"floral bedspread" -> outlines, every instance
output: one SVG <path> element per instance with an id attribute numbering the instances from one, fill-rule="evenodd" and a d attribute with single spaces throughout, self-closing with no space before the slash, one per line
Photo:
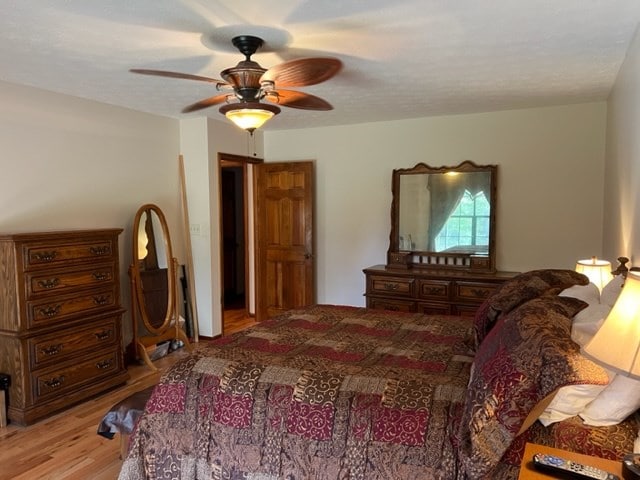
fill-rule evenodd
<path id="1" fill-rule="evenodd" d="M 470 318 L 400 314 L 353 307 L 317 306 L 289 312 L 238 334 L 199 344 L 193 355 L 177 363 L 161 380 L 151 396 L 128 451 L 119 479 L 245 479 L 252 480 L 353 479 L 446 479 L 458 477 L 454 431 L 462 412 L 472 360 L 473 328 Z"/>

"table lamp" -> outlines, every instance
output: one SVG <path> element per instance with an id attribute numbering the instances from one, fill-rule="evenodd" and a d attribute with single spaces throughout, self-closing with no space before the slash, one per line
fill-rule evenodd
<path id="1" fill-rule="evenodd" d="M 579 260 L 576 265 L 575 270 L 576 271 L 585 275 L 589 278 L 590 282 L 595 284 L 601 293 L 604 287 L 613 277 L 611 271 L 611 263 L 607 261 L 598 259 L 594 255 L 591 259 Z"/>
<path id="2" fill-rule="evenodd" d="M 583 354 L 603 366 L 621 375 L 640 380 L 640 272 L 630 271 L 627 275 L 624 285 L 616 302 L 602 325 L 593 337 L 583 348 Z M 624 456 L 623 469 L 626 478 L 640 478 L 626 475 L 640 475 L 640 445 L 640 434 L 633 447 L 636 454 Z M 637 467 L 637 473 L 631 471 Z"/>

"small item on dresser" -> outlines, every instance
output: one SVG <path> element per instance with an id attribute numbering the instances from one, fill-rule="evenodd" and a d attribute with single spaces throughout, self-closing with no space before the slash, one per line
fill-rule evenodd
<path id="1" fill-rule="evenodd" d="M 538 469 L 554 475 L 560 475 L 560 478 L 569 478 L 583 480 L 621 480 L 618 476 L 603 470 L 549 454 L 536 453 L 533 457 L 533 464 Z"/>
<path id="2" fill-rule="evenodd" d="M 622 464 L 622 470 L 623 476 L 625 480 L 640 480 L 640 454 L 635 454 L 631 454 L 625 455 Z"/>

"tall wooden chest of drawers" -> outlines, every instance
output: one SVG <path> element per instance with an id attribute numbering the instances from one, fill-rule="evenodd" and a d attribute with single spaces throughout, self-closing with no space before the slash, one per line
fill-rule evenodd
<path id="1" fill-rule="evenodd" d="M 366 306 L 369 308 L 421 313 L 469 316 L 473 316 L 481 303 L 503 283 L 518 273 L 512 272 L 478 272 L 447 270 L 430 270 L 389 268 L 384 265 L 376 265 L 363 270 L 366 277 Z"/>
<path id="2" fill-rule="evenodd" d="M 118 239 L 121 229 L 106 229 L 7 235 L 0 236 L 0 372 L 11 375 L 8 399 L 8 416 L 11 421 L 27 425 L 124 382 L 129 378 L 124 365 L 121 329 L 121 318 L 124 311 L 120 302 Z"/>

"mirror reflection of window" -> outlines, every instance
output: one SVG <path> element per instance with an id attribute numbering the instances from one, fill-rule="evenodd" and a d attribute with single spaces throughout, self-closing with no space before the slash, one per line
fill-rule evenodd
<path id="1" fill-rule="evenodd" d="M 429 214 L 429 251 L 459 253 L 483 253 L 487 251 L 488 241 L 490 205 L 488 200 L 491 186 L 491 178 L 488 172 L 468 172 L 454 175 L 442 174 L 435 174 L 429 175 L 428 188 L 432 197 L 431 208 Z M 476 197 L 478 201 L 478 214 L 483 208 L 486 215 L 479 215 L 476 223 Z M 444 235 L 446 240 L 442 242 L 442 233 L 449 222 L 451 228 L 446 230 Z M 479 249 L 471 248 L 475 245 L 482 245 Z M 482 243 L 475 243 L 476 236 Z M 462 242 L 456 244 L 456 239 Z M 477 225 L 479 230 L 474 230 Z"/>
<path id="2" fill-rule="evenodd" d="M 489 240 L 490 205 L 483 191 L 474 195 L 466 189 L 464 194 L 436 237 L 436 251 L 445 252 L 487 253 Z"/>

